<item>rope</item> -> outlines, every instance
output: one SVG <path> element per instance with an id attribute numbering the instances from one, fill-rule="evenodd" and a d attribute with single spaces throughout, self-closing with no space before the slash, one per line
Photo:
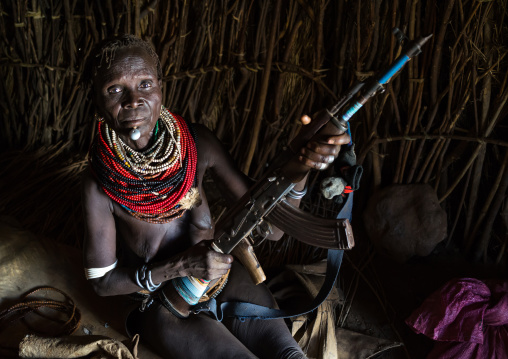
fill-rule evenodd
<path id="1" fill-rule="evenodd" d="M 75 305 L 72 299 L 62 291 L 53 287 L 41 287 L 30 292 L 23 297 L 20 302 L 0 312 L 0 332 L 12 325 L 15 322 L 21 320 L 29 330 L 40 335 L 57 337 L 69 335 L 73 333 L 79 328 L 81 319 L 81 314 L 79 310 Z M 35 328 L 25 320 L 26 316 L 31 313 L 37 314 L 40 316 L 51 321 L 60 323 L 60 329 L 55 333 L 50 333 Z M 61 294 L 65 299 L 61 301 L 53 299 L 48 299 L 34 298 L 34 294 L 41 292 L 56 292 Z M 39 311 L 44 308 L 48 308 L 66 315 L 68 319 L 64 320 L 53 317 Z M 47 329 L 49 325 L 44 325 L 43 328 Z"/>

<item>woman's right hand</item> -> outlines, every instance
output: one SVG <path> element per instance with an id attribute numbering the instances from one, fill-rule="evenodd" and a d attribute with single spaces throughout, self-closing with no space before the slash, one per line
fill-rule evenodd
<path id="1" fill-rule="evenodd" d="M 178 272 L 181 277 L 187 276 L 191 276 L 202 279 L 209 280 L 217 279 L 224 275 L 231 267 L 233 260 L 233 256 L 226 254 L 221 254 L 210 248 L 211 240 L 203 240 L 180 254 L 178 260 Z"/>

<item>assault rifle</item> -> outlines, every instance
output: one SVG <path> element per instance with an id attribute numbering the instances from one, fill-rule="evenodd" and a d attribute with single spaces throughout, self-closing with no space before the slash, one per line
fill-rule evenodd
<path id="1" fill-rule="evenodd" d="M 274 161 L 277 165 L 252 187 L 245 194 L 217 223 L 212 247 L 216 252 L 235 255 L 249 271 L 253 280 L 257 284 L 265 280 L 265 276 L 252 248 L 251 241 L 259 237 L 265 237 L 270 233 L 272 224 L 284 232 L 305 243 L 328 249 L 351 249 L 354 245 L 353 233 L 348 219 L 326 219 L 314 216 L 293 206 L 287 201 L 287 197 L 296 184 L 306 176 L 309 170 L 305 165 L 288 162 L 290 158 L 309 141 L 315 138 L 343 134 L 347 129 L 350 118 L 372 97 L 384 90 L 384 86 L 399 72 L 410 59 L 421 53 L 421 48 L 431 36 L 420 38 L 409 43 L 398 58 L 391 64 L 387 70 L 367 82 L 359 82 L 352 86 L 342 98 L 333 106 L 319 112 L 309 125 L 304 126 L 285 151 Z M 177 316 L 183 318 L 188 317 L 192 307 L 203 294 L 206 288 L 202 280 L 191 277 L 173 279 L 164 286 L 160 294 L 167 308 Z M 200 285 L 204 290 L 199 291 Z"/>

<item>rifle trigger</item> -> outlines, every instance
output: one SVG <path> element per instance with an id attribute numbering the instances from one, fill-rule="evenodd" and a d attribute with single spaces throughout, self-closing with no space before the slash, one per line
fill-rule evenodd
<path id="1" fill-rule="evenodd" d="M 250 234 L 253 239 L 259 239 L 259 240 L 255 245 L 255 246 L 259 246 L 270 234 L 273 234 L 273 230 L 271 225 L 269 222 L 262 220 L 256 227 L 256 236 L 252 235 L 255 233 Z"/>

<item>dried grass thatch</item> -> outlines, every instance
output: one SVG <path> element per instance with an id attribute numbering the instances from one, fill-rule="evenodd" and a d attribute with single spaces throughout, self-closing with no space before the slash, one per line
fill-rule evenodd
<path id="1" fill-rule="evenodd" d="M 500 260 L 505 256 L 507 243 L 506 190 L 508 183 L 508 144 L 505 140 L 508 92 L 506 4 L 505 0 L 349 1 L 343 0 L 203 1 L 109 0 L 104 2 L 67 0 L 21 1 L 10 0 L 0 3 L 0 104 L 3 114 L 0 132 L 3 155 L 1 180 L 4 184 L 0 207 L 43 229 L 41 214 L 60 219 L 76 202 L 56 203 L 62 191 L 74 193 L 85 153 L 94 133 L 91 120 L 93 112 L 87 89 L 78 85 L 84 59 L 94 44 L 105 36 L 121 32 L 134 33 L 151 42 L 160 56 L 164 75 L 164 104 L 191 121 L 206 124 L 222 139 L 244 171 L 254 177 L 259 176 L 266 164 L 297 130 L 299 116 L 327 105 L 357 79 L 367 79 L 395 58 L 400 49 L 390 30 L 397 26 L 411 38 L 433 34 L 422 55 L 415 59 L 386 90 L 355 116 L 352 123 L 359 158 L 366 170 L 358 205 L 379 187 L 392 183 L 429 183 L 435 188 L 449 216 L 449 241 L 478 258 Z M 14 149 L 30 153 L 28 158 L 4 154 Z M 31 171 L 43 168 L 44 174 L 58 177 L 30 176 Z M 61 238 L 68 240 L 67 228 L 61 228 Z"/>

